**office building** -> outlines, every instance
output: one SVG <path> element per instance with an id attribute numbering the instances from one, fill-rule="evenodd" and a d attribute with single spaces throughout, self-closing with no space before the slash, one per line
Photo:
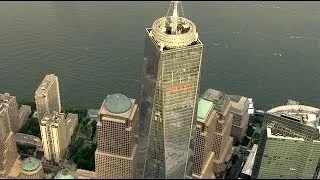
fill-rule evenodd
<path id="1" fill-rule="evenodd" d="M 296 104 L 295 103 L 274 108 L 266 112 L 263 127 L 261 133 L 261 138 L 255 160 L 255 164 L 252 173 L 252 178 L 267 179 L 265 178 L 284 179 L 310 179 L 318 177 L 320 156 L 319 121 L 319 115 L 320 109 L 308 106 Z"/>
<path id="2" fill-rule="evenodd" d="M 53 74 L 49 74 L 51 75 L 46 75 L 45 77 L 39 86 L 35 93 L 35 99 L 38 116 L 39 123 L 40 125 L 40 122 L 47 113 L 50 114 L 54 112 L 54 111 L 60 113 L 61 111 L 60 93 L 58 77 Z"/>
<path id="3" fill-rule="evenodd" d="M 249 120 L 248 107 L 249 109 L 249 102 L 247 97 L 236 95 L 228 95 L 229 99 L 230 97 L 232 107 L 231 110 L 232 115 L 233 113 L 233 118 L 232 125 L 231 136 L 238 141 L 240 141 L 244 136 L 247 129 L 248 124 Z"/>
<path id="4" fill-rule="evenodd" d="M 204 99 L 200 99 L 198 104 L 196 132 L 195 135 L 195 142 L 193 168 L 193 179 L 215 179 L 215 175 L 212 169 L 213 161 L 215 154 L 213 151 L 213 143 L 214 145 L 213 138 L 215 133 L 215 129 L 217 122 L 216 111 L 213 110 L 213 103 Z"/>
<path id="5" fill-rule="evenodd" d="M 197 122 L 195 140 L 194 162 L 193 169 L 193 178 L 209 178 L 202 173 L 206 168 L 205 164 L 209 163 L 208 166 L 212 166 L 211 168 L 212 174 L 207 174 L 213 177 L 220 177 L 220 173 L 224 172 L 231 157 L 234 151 L 233 146 L 233 139 L 230 135 L 232 126 L 233 115 L 231 112 L 231 102 L 227 94 L 213 89 L 208 89 L 202 96 L 198 104 Z M 207 162 L 205 161 L 211 159 L 212 154 L 212 162 Z"/>
<path id="6" fill-rule="evenodd" d="M 17 132 L 19 132 L 20 129 L 22 124 L 19 117 L 18 105 L 17 102 L 16 97 L 11 95 L 8 93 L 3 93 L 5 94 L 0 94 L 0 104 L 1 104 L 5 105 L 8 109 L 9 117 L 12 131 Z"/>
<path id="7" fill-rule="evenodd" d="M 40 127 L 42 143 L 44 152 L 44 156 L 46 160 L 51 162 L 60 163 L 67 150 L 67 148 L 71 140 L 71 137 L 77 124 L 78 120 L 78 119 L 77 115 L 71 115 L 69 114 L 65 119 L 65 115 L 57 112 L 53 112 L 52 114 L 46 114 L 42 119 L 40 123 Z"/>
<path id="8" fill-rule="evenodd" d="M 158 19 L 153 23 L 152 27 L 146 29 L 146 35 L 144 57 L 144 62 L 142 82 L 140 123 L 139 150 L 138 161 L 139 173 L 146 178 L 185 178 L 186 171 L 189 158 L 190 138 L 194 133 L 193 128 L 196 122 L 198 96 L 202 57 L 202 50 L 203 46 L 198 37 L 196 26 L 192 21 L 184 17 L 181 2 L 179 1 L 172 1 L 167 16 Z"/>
<path id="9" fill-rule="evenodd" d="M 138 112 L 139 112 L 138 106 L 135 99 L 131 99 L 120 93 L 115 93 L 117 94 L 108 95 L 103 102 L 98 115 L 99 119 L 97 123 L 97 148 L 95 154 L 95 171 L 97 178 L 106 179 L 130 179 L 135 178 L 136 170 L 136 157 L 138 132 L 137 125 L 139 116 Z"/>
<path id="10" fill-rule="evenodd" d="M 15 162 L 19 157 L 17 150 L 16 142 L 15 140 L 14 133 L 11 129 L 10 118 L 9 110 L 10 111 L 8 106 L 2 103 L 1 105 L 0 103 L 0 178 L 7 178 L 8 175 Z"/>

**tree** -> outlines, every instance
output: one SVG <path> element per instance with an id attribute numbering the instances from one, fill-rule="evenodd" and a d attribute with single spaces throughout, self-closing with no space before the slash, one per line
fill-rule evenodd
<path id="1" fill-rule="evenodd" d="M 77 167 L 83 169 L 91 171 L 94 170 L 95 166 L 95 158 L 94 154 L 97 146 L 96 144 L 92 144 L 90 147 L 80 148 L 78 150 L 76 154 L 73 159 L 73 160 L 77 165 Z"/>
<path id="2" fill-rule="evenodd" d="M 29 118 L 25 124 L 20 130 L 19 132 L 22 133 L 32 135 L 39 137 L 41 137 L 40 128 L 38 121 L 38 119 L 34 118 Z"/>
<path id="3" fill-rule="evenodd" d="M 91 139 L 93 139 L 96 133 L 96 127 L 97 121 L 94 120 L 94 122 L 93 120 L 91 124 L 92 128 L 92 134 Z"/>
<path id="4" fill-rule="evenodd" d="M 253 134 L 255 130 L 254 129 L 251 125 L 249 125 L 247 131 L 246 132 L 247 136 L 251 137 Z"/>
<path id="5" fill-rule="evenodd" d="M 244 146 L 247 146 L 250 140 L 246 135 L 242 140 L 240 144 Z"/>

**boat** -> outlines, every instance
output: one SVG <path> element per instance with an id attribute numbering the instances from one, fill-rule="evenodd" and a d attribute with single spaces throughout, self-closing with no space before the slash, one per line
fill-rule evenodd
<path id="1" fill-rule="evenodd" d="M 265 111 L 261 110 L 256 110 L 255 113 L 255 115 L 259 116 L 263 116 L 265 113 Z"/>
<path id="2" fill-rule="evenodd" d="M 254 111 L 254 106 L 253 99 L 252 98 L 248 98 L 249 103 L 248 114 L 250 115 L 254 115 L 255 109 Z"/>

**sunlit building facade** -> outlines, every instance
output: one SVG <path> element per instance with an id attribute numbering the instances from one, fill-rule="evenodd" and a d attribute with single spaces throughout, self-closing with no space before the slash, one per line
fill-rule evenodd
<path id="1" fill-rule="evenodd" d="M 15 96 L 13 96 L 8 93 L 3 93 L 5 94 L 0 94 L 0 104 L 7 106 L 10 120 L 11 128 L 15 133 L 19 132 L 20 129 L 22 125 L 22 122 L 20 118 L 19 117 L 19 113 L 17 101 Z"/>
<path id="2" fill-rule="evenodd" d="M 41 136 L 45 159 L 50 162 L 60 163 L 67 150 L 67 148 L 70 142 L 70 137 L 68 136 L 67 125 L 64 115 L 56 112 L 51 113 L 53 114 L 46 114 L 42 119 L 40 125 Z"/>
<path id="3" fill-rule="evenodd" d="M 168 11 L 172 10 L 172 15 L 158 19 L 153 23 L 152 28 L 147 28 L 146 31 L 144 62 L 142 82 L 141 103 L 141 111 L 139 145 L 139 174 L 143 174 L 144 178 L 185 178 L 186 171 L 190 153 L 190 138 L 194 133 L 194 128 L 197 109 L 197 105 L 201 67 L 203 46 L 198 37 L 195 24 L 184 17 L 179 15 L 179 8 L 182 9 L 181 2 L 173 1 Z"/>
<path id="4" fill-rule="evenodd" d="M 51 75 L 46 75 L 45 77 L 39 86 L 35 93 L 35 99 L 38 116 L 39 124 L 42 119 L 47 113 L 50 114 L 54 112 L 54 111 L 60 113 L 61 111 L 60 93 L 58 77 L 53 74 L 49 74 Z"/>
<path id="5" fill-rule="evenodd" d="M 15 162 L 18 158 L 19 157 L 16 144 L 14 133 L 11 129 L 9 110 L 7 106 L 3 104 L 0 104 L 0 178 L 6 178 L 8 175 Z"/>

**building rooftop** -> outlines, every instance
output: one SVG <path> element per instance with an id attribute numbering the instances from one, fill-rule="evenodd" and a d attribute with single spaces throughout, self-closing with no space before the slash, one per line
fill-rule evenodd
<path id="1" fill-rule="evenodd" d="M 99 111 L 98 109 L 88 109 L 87 117 L 88 116 L 90 118 L 94 118 L 98 117 Z"/>
<path id="2" fill-rule="evenodd" d="M 16 141 L 22 143 L 32 144 L 38 146 L 36 145 L 41 145 L 41 139 L 39 137 L 31 135 L 20 133 L 15 133 Z"/>
<path id="3" fill-rule="evenodd" d="M 21 168 L 25 171 L 29 171 L 27 172 L 34 171 L 39 168 L 39 167 L 41 164 L 40 160 L 37 159 L 32 157 L 30 157 L 26 158 L 26 159 L 22 161 L 21 166 Z"/>
<path id="4" fill-rule="evenodd" d="M 179 47 L 188 46 L 198 43 L 198 34 L 196 29 L 196 25 L 188 19 L 184 17 L 181 1 L 172 1 L 170 5 L 169 10 L 166 16 L 158 19 L 154 22 L 152 26 L 152 30 L 149 34 L 149 36 L 152 36 L 156 42 L 160 45 L 160 49 L 163 50 Z M 172 10 L 171 16 L 169 14 L 170 10 Z"/>
<path id="5" fill-rule="evenodd" d="M 221 101 L 224 97 L 225 93 L 214 89 L 209 88 L 211 89 L 207 89 L 203 95 L 203 98 L 211 101 Z"/>
<path id="6" fill-rule="evenodd" d="M 77 178 L 80 179 L 96 179 L 96 175 L 95 172 L 82 169 L 77 169 L 76 174 L 77 172 Z"/>
<path id="7" fill-rule="evenodd" d="M 36 95 L 41 96 L 44 94 L 42 93 L 46 93 L 52 85 L 55 79 L 56 80 L 58 77 L 53 74 L 49 74 L 51 75 L 46 75 L 45 77 L 37 89 L 35 93 Z"/>
<path id="8" fill-rule="evenodd" d="M 319 121 L 320 115 L 319 117 L 320 109 L 314 107 L 302 105 L 298 105 L 294 104 L 292 105 L 285 105 L 274 108 L 268 111 L 267 112 L 267 113 L 279 116 L 285 117 L 294 121 L 302 123 L 312 127 L 318 127 L 319 125 Z"/>
<path id="9" fill-rule="evenodd" d="M 214 106 L 214 109 L 218 111 L 219 112 L 224 111 L 225 107 L 225 105 L 230 104 L 227 102 L 230 102 L 230 99 L 225 92 L 223 92 L 213 89 L 207 89 L 202 96 L 203 99 L 213 102 Z"/>
<path id="10" fill-rule="evenodd" d="M 121 114 L 126 112 L 130 110 L 132 106 L 132 103 L 130 99 L 126 96 L 122 94 L 118 93 L 110 95 L 108 95 L 105 101 L 104 105 L 106 109 L 110 112 L 114 114 Z"/>
<path id="11" fill-rule="evenodd" d="M 226 95 L 230 98 L 232 105 L 232 111 L 236 113 L 242 113 L 245 108 L 246 104 L 248 98 L 243 96 L 237 95 Z"/>
<path id="12" fill-rule="evenodd" d="M 255 143 L 250 151 L 250 153 L 241 172 L 241 173 L 246 174 L 250 176 L 251 176 L 252 172 L 252 170 L 254 163 L 256 154 L 258 147 L 257 143 L 256 145 Z"/>
<path id="13" fill-rule="evenodd" d="M 76 174 L 68 169 L 63 169 L 59 171 L 54 178 L 55 179 L 76 179 Z"/>
<path id="14" fill-rule="evenodd" d="M 12 96 L 8 93 L 1 94 L 0 92 L 0 103 L 8 103 L 15 97 L 13 96 Z"/>
<path id="15" fill-rule="evenodd" d="M 198 109 L 197 113 L 198 121 L 203 122 L 204 122 L 204 121 L 209 113 L 213 106 L 213 103 L 210 101 L 204 99 L 200 99 L 200 101 L 198 103 Z"/>
<path id="16" fill-rule="evenodd" d="M 47 114 L 42 118 L 41 122 L 45 121 L 45 122 L 50 124 L 51 123 L 59 123 L 59 121 L 64 119 L 65 115 L 66 114 L 55 112 L 55 111 L 51 114 Z"/>

